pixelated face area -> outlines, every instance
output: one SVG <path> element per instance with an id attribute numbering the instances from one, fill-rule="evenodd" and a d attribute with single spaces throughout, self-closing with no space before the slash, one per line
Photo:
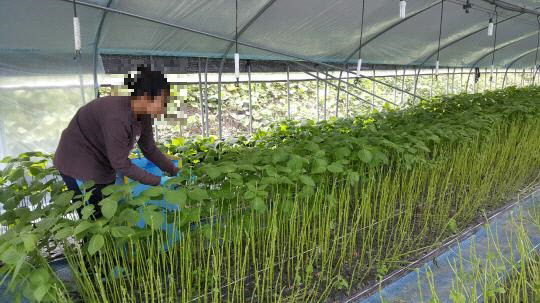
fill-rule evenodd
<path id="1" fill-rule="evenodd" d="M 146 95 L 134 97 L 132 99 L 132 106 L 134 113 L 139 114 L 149 114 L 153 116 L 161 115 L 166 112 L 166 106 L 168 95 L 162 91 L 160 95 L 154 97 Z"/>

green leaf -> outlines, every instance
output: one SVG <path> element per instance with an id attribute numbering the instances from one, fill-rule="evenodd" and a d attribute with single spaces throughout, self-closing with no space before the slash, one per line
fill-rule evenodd
<path id="1" fill-rule="evenodd" d="M 336 158 L 337 159 L 341 159 L 345 158 L 349 156 L 351 152 L 349 148 L 345 147 L 337 148 L 334 154 Z"/>
<path id="2" fill-rule="evenodd" d="M 272 166 L 269 165 L 265 167 L 265 171 L 268 176 L 273 177 L 277 176 L 278 174 L 276 168 Z"/>
<path id="3" fill-rule="evenodd" d="M 15 249 L 15 247 L 11 246 L 5 251 L 0 255 L 0 261 L 1 261 L 6 264 L 10 265 L 14 265 L 18 263 L 20 259 L 25 257 L 26 255 L 23 253 Z"/>
<path id="4" fill-rule="evenodd" d="M 82 218 L 83 220 L 87 220 L 94 212 L 94 210 L 95 206 L 91 204 L 88 205 L 87 205 L 81 210 Z"/>
<path id="5" fill-rule="evenodd" d="M 129 205 L 136 206 L 141 206 L 148 202 L 150 198 L 146 196 L 140 195 L 140 196 L 130 199 L 127 200 L 127 202 Z"/>
<path id="6" fill-rule="evenodd" d="M 348 174 L 348 179 L 351 184 L 355 184 L 359 182 L 360 178 L 360 176 L 358 172 L 352 171 Z"/>
<path id="7" fill-rule="evenodd" d="M 85 182 L 80 186 L 80 190 L 82 191 L 86 191 L 95 185 L 95 182 L 90 180 L 90 181 Z"/>
<path id="8" fill-rule="evenodd" d="M 83 205 L 83 202 L 82 201 L 78 201 L 76 202 L 71 204 L 70 207 L 66 209 L 65 213 L 69 213 L 77 209 Z"/>
<path id="9" fill-rule="evenodd" d="M 177 205 L 181 207 L 184 207 L 187 199 L 187 195 L 185 189 L 180 189 L 178 190 L 169 190 L 165 193 L 164 197 L 167 202 Z"/>
<path id="10" fill-rule="evenodd" d="M 51 286 L 51 284 L 41 284 L 33 291 L 33 295 L 35 299 L 37 302 L 41 302 L 43 298 L 47 293 L 49 289 Z"/>
<path id="11" fill-rule="evenodd" d="M 282 162 L 288 159 L 288 153 L 281 149 L 278 150 L 276 150 L 272 155 L 272 163 L 275 164 L 281 162 Z"/>
<path id="12" fill-rule="evenodd" d="M 9 175 L 8 180 L 11 182 L 15 182 L 24 177 L 24 169 L 21 167 L 19 167 Z"/>
<path id="13" fill-rule="evenodd" d="M 162 213 L 160 212 L 152 211 L 148 209 L 145 209 L 143 213 L 143 219 L 145 220 L 145 224 L 149 225 L 152 229 L 159 229 L 164 222 L 164 217 Z"/>
<path id="14" fill-rule="evenodd" d="M 116 226 L 111 228 L 111 233 L 113 237 L 119 237 L 117 238 L 127 237 L 131 236 L 135 234 L 134 230 L 130 227 L 126 226 Z"/>
<path id="15" fill-rule="evenodd" d="M 107 198 L 98 203 L 101 205 L 101 209 L 103 216 L 109 219 L 113 217 L 117 210 L 118 204 L 118 202 L 112 199 Z"/>
<path id="16" fill-rule="evenodd" d="M 141 196 L 142 195 L 149 197 L 153 197 L 151 198 L 157 197 L 163 194 L 165 190 L 166 189 L 160 186 L 154 186 L 150 188 L 141 192 Z"/>
<path id="17" fill-rule="evenodd" d="M 209 197 L 206 190 L 199 188 L 195 188 L 190 191 L 188 191 L 188 197 L 193 200 L 197 201 L 201 201 L 205 199 L 209 199 Z"/>
<path id="18" fill-rule="evenodd" d="M 104 237 L 100 234 L 94 234 L 90 240 L 88 247 L 88 253 L 91 255 L 93 255 L 103 247 L 104 243 Z"/>
<path id="19" fill-rule="evenodd" d="M 385 153 L 378 150 L 375 152 L 374 158 L 379 162 L 379 161 L 385 164 L 388 164 L 389 162 L 389 160 Z"/>
<path id="20" fill-rule="evenodd" d="M 74 235 L 76 235 L 83 232 L 88 229 L 94 226 L 94 223 L 87 221 L 82 221 L 82 222 L 78 224 L 75 228 L 74 233 Z"/>
<path id="21" fill-rule="evenodd" d="M 63 207 L 68 205 L 73 197 L 74 193 L 73 191 L 67 191 L 60 194 L 53 199 L 55 204 L 56 205 L 61 206 Z"/>
<path id="22" fill-rule="evenodd" d="M 59 240 L 65 239 L 66 238 L 72 235 L 74 231 L 73 227 L 68 226 L 63 228 L 56 233 L 54 237 Z"/>
<path id="23" fill-rule="evenodd" d="M 252 206 L 257 212 L 262 213 L 266 211 L 267 209 L 266 205 L 261 197 L 256 197 L 251 203 Z"/>
<path id="24" fill-rule="evenodd" d="M 248 190 L 248 191 L 245 192 L 243 196 L 245 200 L 250 200 L 256 197 L 256 192 Z"/>
<path id="25" fill-rule="evenodd" d="M 298 170 L 302 169 L 303 163 L 303 159 L 301 156 L 297 155 L 291 155 L 289 160 L 287 163 L 287 167 L 294 171 L 298 171 Z"/>
<path id="26" fill-rule="evenodd" d="M 315 183 L 311 177 L 306 175 L 301 175 L 300 174 L 299 179 L 303 184 L 310 186 L 315 186 Z"/>
<path id="27" fill-rule="evenodd" d="M 45 196 L 48 193 L 44 192 L 42 192 L 31 196 L 30 199 L 31 204 L 34 205 L 35 205 L 42 201 Z"/>
<path id="28" fill-rule="evenodd" d="M 333 173 L 340 173 L 344 170 L 342 165 L 338 162 L 334 162 L 327 167 L 328 171 L 332 172 Z"/>
<path id="29" fill-rule="evenodd" d="M 207 175 L 212 179 L 216 179 L 218 177 L 222 174 L 222 172 L 219 168 L 212 165 L 208 165 L 205 170 Z"/>
<path id="30" fill-rule="evenodd" d="M 34 234 L 24 234 L 22 237 L 22 238 L 26 252 L 29 252 L 35 249 L 37 241 L 37 236 Z"/>
<path id="31" fill-rule="evenodd" d="M 359 151 L 358 155 L 359 159 L 365 163 L 369 163 L 372 161 L 373 157 L 372 152 L 366 149 L 363 149 Z"/>
<path id="32" fill-rule="evenodd" d="M 313 163 L 311 173 L 316 174 L 320 174 L 326 172 L 327 166 L 328 165 L 326 160 L 318 158 L 316 158 Z"/>
<path id="33" fill-rule="evenodd" d="M 457 231 L 457 224 L 455 220 L 456 219 L 450 218 L 448 224 L 448 228 L 452 233 L 456 233 Z"/>
<path id="34" fill-rule="evenodd" d="M 133 225 L 137 224 L 139 220 L 139 213 L 133 209 L 127 208 L 120 212 L 119 216 L 123 221 Z"/>

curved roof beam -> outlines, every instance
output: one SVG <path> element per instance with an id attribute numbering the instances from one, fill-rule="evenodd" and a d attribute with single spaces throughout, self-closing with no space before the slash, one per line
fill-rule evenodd
<path id="1" fill-rule="evenodd" d="M 397 21 L 391 24 L 390 25 L 379 32 L 374 34 L 373 36 L 369 38 L 352 52 L 344 61 L 344 63 L 348 62 L 360 49 L 368 44 L 380 36 L 399 25 L 408 20 L 420 14 L 421 13 L 426 11 L 442 2 L 442 0 L 439 0 L 409 15 L 405 18 L 404 19 L 400 19 Z"/>
<path id="2" fill-rule="evenodd" d="M 480 57 L 471 65 L 471 69 L 470 69 L 466 84 L 466 87 L 468 87 L 468 85 L 470 73 L 476 66 L 479 62 L 488 56 L 499 50 L 513 45 L 518 42 L 522 41 L 527 38 L 531 37 L 533 35 L 528 35 L 522 39 L 516 40 L 510 43 L 502 44 L 491 50 Z M 532 33 L 538 33 L 538 31 L 536 31 Z"/>
<path id="3" fill-rule="evenodd" d="M 442 45 L 439 51 L 443 50 L 459 42 L 480 32 L 485 31 L 488 27 L 489 26 L 485 26 L 480 28 L 462 36 L 455 39 L 447 42 L 446 44 Z M 436 50 L 432 52 L 432 53 L 428 55 L 424 61 L 420 64 L 420 68 L 424 66 L 427 61 L 432 57 L 437 54 L 437 50 Z M 515 15 L 514 15 L 499 21 L 495 24 L 497 25 L 506 21 L 510 20 L 523 14 L 524 13 L 520 13 Z"/>
<path id="4" fill-rule="evenodd" d="M 536 48 L 534 48 L 530 50 L 525 52 L 517 57 L 512 62 L 508 64 L 507 68 L 506 68 L 503 80 L 503 84 L 502 85 L 504 89 L 507 73 L 510 67 L 515 63 L 521 59 L 534 52 L 538 49 Z"/>
<path id="5" fill-rule="evenodd" d="M 227 42 L 237 43 L 244 46 L 264 51 L 297 60 L 316 64 L 333 69 L 337 71 L 343 71 L 347 72 L 346 68 L 332 64 L 315 60 L 298 55 L 285 52 L 249 43 L 248 42 L 236 41 L 232 38 L 227 37 L 197 29 L 160 20 L 132 13 L 117 9 L 109 8 L 95 4 L 83 2 L 79 0 L 56 0 L 61 2 L 73 3 L 92 8 L 106 11 L 158 24 L 178 29 Z M 359 76 L 362 78 L 367 78 L 373 81 L 420 99 L 424 100 L 426 99 L 408 91 L 376 79 L 364 76 Z M 347 82 L 330 75 L 332 79 L 335 79 L 341 82 L 345 83 Z"/>
<path id="6" fill-rule="evenodd" d="M 237 40 L 261 15 L 277 1 L 278 0 L 269 0 L 249 21 L 245 24 L 235 36 L 235 40 Z M 234 45 L 236 43 L 232 42 L 231 42 L 224 53 L 223 58 L 224 59 L 230 50 Z"/>
<path id="7" fill-rule="evenodd" d="M 418 70 L 418 75 L 415 76 L 414 89 L 413 94 L 416 95 L 417 83 L 418 76 L 422 68 L 427 62 L 428 60 L 442 50 L 443 50 L 465 39 L 485 30 L 489 27 L 485 26 L 480 28 L 462 36 L 450 41 L 449 41 L 442 46 L 437 50 L 434 51 L 426 57 L 426 59 L 419 65 Z M 496 22 L 495 24 L 497 25 L 522 15 L 525 13 L 519 13 L 504 19 Z M 416 99 L 416 96 L 415 96 L 413 100 L 414 103 Z"/>

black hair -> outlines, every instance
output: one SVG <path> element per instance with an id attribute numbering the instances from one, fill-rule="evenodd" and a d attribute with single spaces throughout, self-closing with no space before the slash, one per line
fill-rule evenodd
<path id="1" fill-rule="evenodd" d="M 170 91 L 170 85 L 164 76 L 160 71 L 153 71 L 145 65 L 141 65 L 137 67 L 137 72 L 133 77 L 129 77 L 125 80 L 125 84 L 129 89 L 133 90 L 130 96 L 141 96 L 146 95 L 151 97 L 155 97 L 165 93 L 165 95 L 168 95 Z"/>

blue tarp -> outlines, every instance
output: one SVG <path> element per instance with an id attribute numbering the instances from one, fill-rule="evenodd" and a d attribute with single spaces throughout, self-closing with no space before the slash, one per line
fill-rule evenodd
<path id="1" fill-rule="evenodd" d="M 376 303 L 387 302 L 430 302 L 431 297 L 428 276 L 432 274 L 432 280 L 440 302 L 451 302 L 450 295 L 452 288 L 452 281 L 456 278 L 451 266 L 454 262 L 463 264 L 463 272 L 472 273 L 474 269 L 470 260 L 475 259 L 484 265 L 489 254 L 496 254 L 494 242 L 502 254 L 507 258 L 511 258 L 511 250 L 515 261 L 519 261 L 520 257 L 517 251 L 515 223 L 522 213 L 526 218 L 528 213 L 537 212 L 540 202 L 540 188 L 537 188 L 532 194 L 515 206 L 501 213 L 487 224 L 483 225 L 475 231 L 473 235 L 452 246 L 433 260 L 425 263 L 417 271 L 412 271 L 365 299 L 353 300 L 348 302 Z M 523 225 L 536 252 L 540 246 L 540 233 L 538 227 L 528 220 L 522 220 Z M 471 245 L 474 245 L 475 250 L 471 254 Z M 482 301 L 481 297 L 473 302 Z M 512 233 L 514 237 L 508 238 Z M 479 284 L 477 289 L 482 289 Z M 459 260 L 467 260 L 462 262 Z"/>

